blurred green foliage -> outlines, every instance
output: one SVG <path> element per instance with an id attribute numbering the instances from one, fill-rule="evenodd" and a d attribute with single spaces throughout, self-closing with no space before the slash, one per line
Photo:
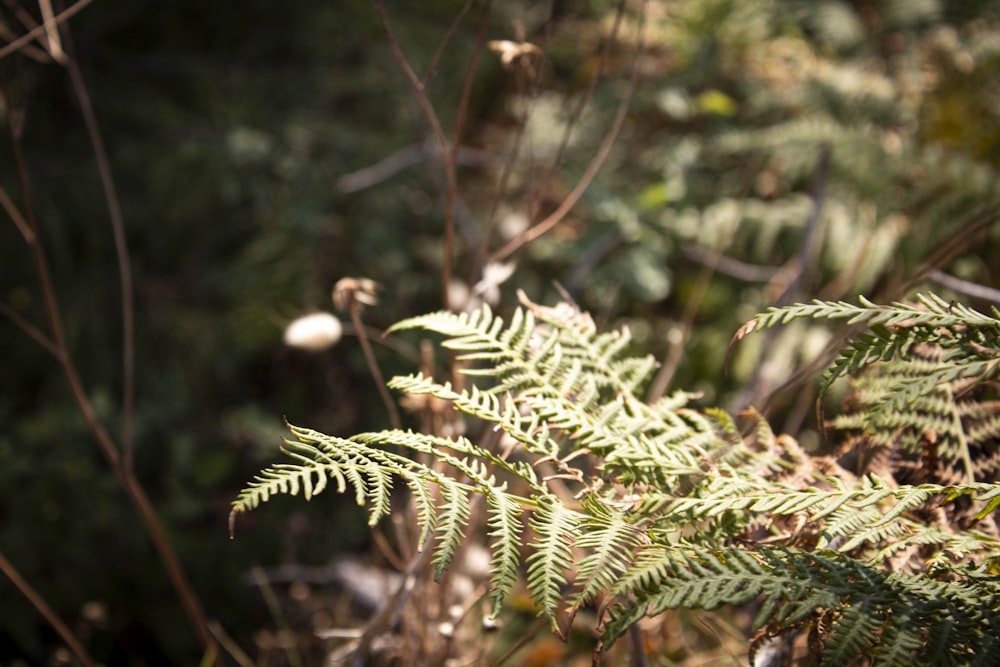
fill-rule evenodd
<path id="1" fill-rule="evenodd" d="M 90 89 L 118 184 L 135 275 L 137 318 L 136 466 L 169 529 L 208 612 L 250 648 L 254 629 L 272 622 L 244 574 L 253 562 L 324 562 L 337 550 L 362 548 L 368 536 L 359 512 L 325 497 L 310 507 L 274 504 L 226 541 L 227 502 L 277 446 L 282 417 L 333 434 L 385 426 L 386 417 L 353 336 L 318 356 L 281 347 L 283 324 L 309 309 L 330 309 L 330 286 L 342 276 L 365 276 L 382 283 L 381 303 L 364 314 L 374 328 L 439 307 L 444 182 L 422 113 L 391 54 L 370 1 L 216 3 L 103 0 L 71 19 L 71 45 Z M 712 402 L 759 403 L 824 343 L 823 331 L 804 325 L 783 329 L 780 340 L 745 345 L 723 379 L 724 348 L 738 325 L 783 295 L 831 298 L 896 288 L 934 248 L 962 234 L 974 213 L 997 203 L 999 2 L 741 0 L 649 1 L 636 96 L 611 156 L 579 206 L 555 230 L 521 250 L 505 296 L 521 286 L 538 302 L 555 296 L 554 280 L 605 323 L 629 322 L 638 344 L 665 358 L 679 339 L 685 350 L 671 386 L 705 391 Z M 109 614 L 92 628 L 95 656 L 115 664 L 191 661 L 193 641 L 141 527 L 86 431 L 54 360 L 6 320 L 0 324 L 0 547 L 63 617 L 86 626 L 84 605 L 99 601 Z M 539 218 L 554 209 L 585 171 L 622 97 L 636 45 L 638 3 L 630 2 L 597 84 L 560 156 L 558 138 L 601 63 L 599 55 L 612 30 L 615 2 L 555 3 L 507 2 L 494 5 L 487 36 L 547 45 L 537 88 L 502 67 L 495 53 L 483 52 L 472 90 L 465 144 L 485 152 L 487 164 L 459 169 L 461 202 L 455 276 L 478 280 L 477 243 L 495 209 L 494 250 L 521 216 Z M 34 199 L 76 363 L 105 423 L 116 433 L 121 419 L 120 312 L 114 249 L 94 160 L 64 70 L 17 53 L 0 61 L 5 116 L 23 113 L 23 146 L 31 171 Z M 397 35 L 450 133 L 475 43 L 482 3 L 434 2 L 388 4 Z M 0 300 L 34 323 L 45 321 L 34 269 L 14 226 L 0 224 Z M 40 663 L 51 649 L 51 636 L 7 582 L 0 582 L 0 662 L 17 656 Z M 996 286 L 997 234 L 989 230 L 942 268 L 966 280 Z M 414 164 L 348 193 L 341 179 L 409 148 L 423 150 Z M 21 205 L 10 139 L 1 133 L 0 185 Z M 376 346 L 385 375 L 414 368 L 415 353 Z M 38 12 L 37 4 L 13 1 L 0 10 L 0 21 L 16 35 L 25 31 L 16 11 Z M 500 165 L 521 136 L 511 178 L 502 182 Z M 821 147 L 829 145 L 830 169 L 817 178 Z M 547 192 L 538 191 L 550 162 L 559 159 Z M 439 55 L 437 47 L 460 15 L 454 35 Z M 814 228 L 817 242 L 803 250 L 803 232 Z"/>

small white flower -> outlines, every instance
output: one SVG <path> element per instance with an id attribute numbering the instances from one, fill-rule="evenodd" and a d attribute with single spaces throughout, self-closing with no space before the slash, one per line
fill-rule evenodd
<path id="1" fill-rule="evenodd" d="M 483 269 L 483 277 L 473 288 L 473 295 L 481 297 L 483 301 L 491 305 L 495 305 L 499 302 L 500 296 L 499 286 L 507 280 L 513 275 L 516 266 L 513 262 L 508 263 L 490 262 Z"/>
<path id="2" fill-rule="evenodd" d="M 517 42 L 509 40 L 496 40 L 488 42 L 487 46 L 491 50 L 499 54 L 502 66 L 506 69 L 511 68 L 519 59 L 540 55 L 542 50 L 534 44 L 526 42 Z"/>
<path id="3" fill-rule="evenodd" d="M 342 336 L 342 326 L 339 320 L 329 313 L 321 312 L 300 317 L 289 324 L 285 330 L 283 338 L 285 344 L 290 347 L 312 351 L 319 351 L 324 350 L 336 344 Z"/>
<path id="4" fill-rule="evenodd" d="M 453 310 L 460 312 L 465 311 L 472 301 L 472 295 L 468 285 L 461 281 L 456 279 L 451 279 L 448 289 L 449 305 Z"/>

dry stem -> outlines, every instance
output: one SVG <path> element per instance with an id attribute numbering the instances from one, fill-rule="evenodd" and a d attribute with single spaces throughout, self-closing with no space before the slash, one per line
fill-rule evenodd
<path id="1" fill-rule="evenodd" d="M 77 637 L 55 612 L 51 609 L 45 601 L 27 582 L 7 559 L 4 554 L 0 551 L 0 569 L 57 633 L 84 667 L 96 667 L 96 663 L 83 646 Z"/>
<path id="2" fill-rule="evenodd" d="M 19 317 L 11 317 L 14 311 L 5 307 L 0 311 L 55 356 L 61 367 L 74 400 L 102 454 L 114 473 L 140 517 L 187 615 L 193 629 L 206 654 L 208 664 L 215 664 L 218 649 L 205 617 L 163 526 L 141 484 L 130 467 L 123 464 L 122 451 L 100 421 L 78 372 L 68 345 L 61 312 L 35 214 L 29 173 L 11 113 L 7 113 L 6 117 L 25 210 L 25 215 L 11 215 L 25 239 L 33 258 L 50 331 L 48 337 Z M 119 254 L 119 262 L 128 262 L 127 254 Z M 82 107 L 89 105 L 81 100 Z M 21 227 L 26 224 L 28 233 Z M 123 310 L 130 308 L 123 303 Z"/>

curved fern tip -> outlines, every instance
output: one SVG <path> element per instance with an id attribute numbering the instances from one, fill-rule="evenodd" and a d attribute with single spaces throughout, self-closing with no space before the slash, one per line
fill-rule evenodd
<path id="1" fill-rule="evenodd" d="M 229 537 L 230 541 L 234 539 L 234 534 L 236 515 L 242 512 L 242 508 L 234 505 L 232 508 L 228 518 Z"/>

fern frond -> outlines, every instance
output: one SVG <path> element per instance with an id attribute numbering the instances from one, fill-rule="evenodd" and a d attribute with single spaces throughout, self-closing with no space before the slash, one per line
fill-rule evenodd
<path id="1" fill-rule="evenodd" d="M 609 643 L 617 640 L 627 629 L 644 616 L 655 616 L 666 610 L 682 607 L 711 610 L 726 604 L 741 605 L 756 599 L 762 592 L 782 586 L 784 582 L 777 582 L 762 562 L 746 551 L 731 550 L 723 554 L 701 551 L 688 556 L 679 548 L 652 545 L 640 551 L 633 566 L 619 581 L 614 590 L 617 595 L 632 599 L 632 601 L 614 610 L 611 619 L 605 628 L 605 638 Z"/>
<path id="2" fill-rule="evenodd" d="M 968 351 L 949 359 L 929 378 L 914 378 L 909 388 L 901 388 L 902 395 L 893 401 L 893 407 L 898 407 L 937 384 L 950 381 L 962 376 L 988 377 L 997 371 L 996 357 L 1000 351 L 1000 317 L 989 316 L 962 304 L 946 302 L 934 293 L 916 295 L 917 305 L 898 302 L 886 306 L 876 304 L 862 296 L 857 306 L 843 301 L 822 301 L 817 299 L 807 304 L 796 304 L 784 307 L 772 307 L 741 327 L 734 340 L 738 340 L 749 333 L 804 318 L 838 320 L 846 320 L 848 324 L 864 324 L 871 332 L 853 338 L 846 349 L 824 375 L 824 386 L 828 386 L 837 378 L 859 371 L 877 361 L 887 361 L 905 355 L 916 342 L 943 343 L 950 347 L 962 345 L 967 341 L 974 341 L 973 353 Z"/>
<path id="3" fill-rule="evenodd" d="M 562 633 L 560 613 L 572 617 L 587 602 L 614 600 L 603 641 L 611 643 L 642 617 L 674 608 L 710 609 L 759 601 L 754 626 L 764 636 L 810 627 L 826 664 L 845 664 L 864 654 L 893 664 L 914 652 L 956 664 L 997 648 L 999 578 L 991 574 L 1000 562 L 1000 538 L 996 537 L 1000 484 L 992 473 L 1000 469 L 1000 403 L 982 381 L 999 372 L 1000 320 L 927 295 L 915 305 L 823 302 L 774 309 L 746 325 L 737 336 L 801 316 L 839 319 L 869 326 L 834 365 L 828 377 L 865 371 L 855 384 L 857 412 L 835 419 L 834 427 L 852 432 L 860 466 L 871 456 L 878 464 L 857 477 L 834 458 L 809 457 L 791 437 L 776 434 L 758 413 L 750 412 L 757 436 L 745 440 L 741 426 L 724 410 L 690 408 L 683 392 L 649 405 L 637 393 L 656 363 L 650 357 L 628 357 L 628 330 L 599 335 L 591 320 L 571 307 L 543 308 L 524 299 L 507 324 L 486 308 L 471 314 L 438 313 L 402 322 L 394 330 L 419 327 L 445 335 L 443 346 L 458 353 L 470 382 L 462 390 L 417 373 L 391 380 L 392 389 L 437 399 L 520 443 L 497 452 L 466 439 L 392 429 L 340 439 L 296 426 L 282 449 L 290 459 L 264 470 L 234 501 L 234 512 L 250 509 L 278 493 L 314 496 L 330 486 L 365 505 L 372 525 L 391 511 L 393 485 L 405 484 L 415 511 L 421 549 L 431 543 L 434 576 L 441 577 L 469 538 L 473 493 L 485 498 L 491 611 L 498 614 L 525 566 L 527 590 L 554 632 Z M 537 468 L 579 486 L 580 505 L 569 505 Z M 962 467 L 966 475 L 927 473 L 936 466 Z"/>
<path id="4" fill-rule="evenodd" d="M 821 665 L 837 666 L 850 664 L 851 660 L 857 656 L 869 654 L 872 646 L 876 643 L 884 623 L 881 617 L 883 612 L 874 599 L 862 599 L 855 605 L 842 607 L 840 616 L 832 626 L 831 632 L 824 640 L 825 645 Z"/>
<path id="5" fill-rule="evenodd" d="M 725 604 L 741 604 L 757 596 L 763 600 L 753 627 L 791 627 L 824 611 L 833 612 L 829 632 L 823 638 L 823 664 L 843 664 L 851 659 L 872 653 L 887 656 L 938 653 L 944 658 L 934 664 L 965 662 L 969 657 L 998 650 L 1000 639 L 983 620 L 997 609 L 1000 598 L 992 597 L 984 604 L 982 593 L 997 594 L 998 581 L 985 582 L 983 590 L 920 576 L 886 573 L 841 556 L 793 551 L 763 550 L 753 553 L 737 549 L 686 554 L 679 548 L 652 547 L 638 557 L 637 563 L 647 575 L 642 579 L 624 578 L 616 591 L 633 596 L 634 600 L 617 608 L 605 630 L 607 641 L 612 641 L 640 618 L 678 607 L 712 609 Z"/>
<path id="6" fill-rule="evenodd" d="M 532 552 L 527 559 L 527 587 L 539 607 L 539 615 L 547 618 L 553 631 L 560 633 L 556 613 L 563 600 L 563 587 L 567 585 L 567 573 L 571 568 L 573 560 L 572 545 L 579 538 L 580 515 L 568 509 L 554 496 L 539 497 L 537 508 L 531 513 L 530 524 L 534 537 L 530 545 Z"/>
<path id="7" fill-rule="evenodd" d="M 627 521 L 622 513 L 614 511 L 597 498 L 591 497 L 585 501 L 584 508 L 587 514 L 581 526 L 583 532 L 574 544 L 575 548 L 589 552 L 576 567 L 575 593 L 569 600 L 568 609 L 571 613 L 601 593 L 611 590 L 620 576 L 628 570 L 634 551 L 638 545 L 649 541 L 644 533 Z"/>
<path id="8" fill-rule="evenodd" d="M 238 496 L 233 505 L 234 511 L 249 511 L 277 493 L 295 495 L 301 490 L 304 496 L 308 499 L 325 489 L 328 479 L 334 478 L 338 491 L 343 492 L 348 484 L 354 488 L 356 502 L 363 506 L 367 499 L 382 508 L 387 499 L 378 495 L 381 488 L 370 489 L 365 475 L 375 472 L 368 468 L 367 461 L 357 459 L 351 454 L 358 448 L 351 441 L 332 437 L 314 437 L 309 430 L 292 428 L 299 440 L 285 439 L 283 449 L 285 453 L 300 462 L 296 464 L 277 464 L 261 472 Z"/>
<path id="9" fill-rule="evenodd" d="M 486 497 L 488 516 L 487 523 L 489 536 L 492 540 L 491 581 L 492 616 L 496 617 L 502 608 L 503 603 L 517 579 L 520 560 L 520 554 L 522 526 L 521 521 L 522 507 L 506 493 L 489 492 Z"/>
<path id="10" fill-rule="evenodd" d="M 525 446 L 527 451 L 548 456 L 557 456 L 559 443 L 550 437 L 549 430 L 543 420 L 536 414 L 521 414 L 513 401 L 493 391 L 483 391 L 474 386 L 471 390 L 454 391 L 449 383 L 440 384 L 420 374 L 405 376 L 397 376 L 388 383 L 389 387 L 406 393 L 430 395 L 453 404 L 458 410 L 489 423 L 494 423 L 506 433 Z"/>
<path id="11" fill-rule="evenodd" d="M 416 511 L 416 516 L 420 531 L 417 541 L 417 548 L 422 550 L 426 544 L 428 536 L 436 531 L 438 523 L 438 516 L 435 505 L 435 501 L 430 489 L 422 480 L 416 477 L 407 477 L 405 481 L 410 491 L 412 500 Z"/>
<path id="12" fill-rule="evenodd" d="M 488 305 L 484 304 L 481 309 L 468 313 L 454 313 L 450 311 L 441 311 L 406 319 L 392 326 L 389 331 L 394 332 L 411 329 L 417 329 L 433 331 L 457 340 L 462 340 L 474 349 L 485 347 L 496 340 L 504 321 L 495 317 Z"/>
<path id="13" fill-rule="evenodd" d="M 872 327 L 879 325 L 886 327 L 908 327 L 921 326 L 929 329 L 952 328 L 957 326 L 980 327 L 996 329 L 1000 328 L 1000 318 L 986 315 L 960 303 L 949 303 L 933 293 L 916 295 L 920 306 L 897 302 L 890 305 L 878 305 L 863 296 L 859 297 L 859 306 L 842 301 L 824 301 L 816 299 L 807 304 L 800 303 L 785 307 L 772 307 L 752 320 L 755 324 L 754 332 L 802 318 L 836 320 L 846 320 L 848 324 L 862 323 Z"/>
<path id="14" fill-rule="evenodd" d="M 434 551 L 432 562 L 435 566 L 435 580 L 439 580 L 444 571 L 448 567 L 464 536 L 464 527 L 469 523 L 470 507 L 467 492 L 459 484 L 448 478 L 440 478 L 442 502 L 437 511 L 438 517 L 436 529 L 437 546 Z"/>

